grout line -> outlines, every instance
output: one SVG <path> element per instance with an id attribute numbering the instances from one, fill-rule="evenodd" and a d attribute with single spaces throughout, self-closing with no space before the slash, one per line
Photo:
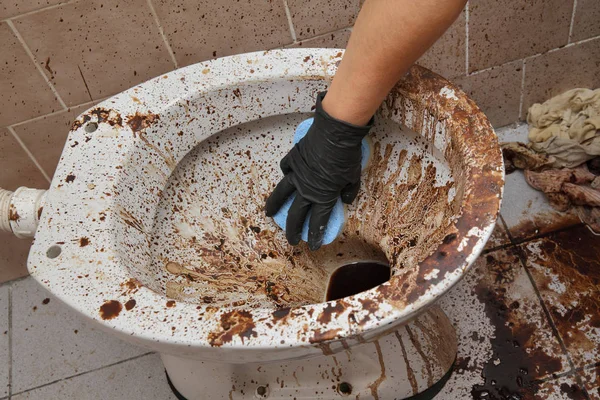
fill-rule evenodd
<path id="1" fill-rule="evenodd" d="M 90 101 L 80 104 L 69 107 L 67 110 L 61 110 L 57 111 L 47 114 L 42 115 L 23 121 L 10 125 L 10 127 L 15 127 L 40 120 L 50 117 L 54 116 L 70 111 L 71 109 L 83 106 L 90 106 L 95 104 L 106 99 L 107 98 L 102 98 L 104 99 Z"/>
<path id="2" fill-rule="evenodd" d="M 284 6 L 285 11 L 288 22 L 290 33 L 294 43 L 296 43 L 297 42 L 297 38 L 293 24 L 293 23 L 287 0 L 283 0 Z"/>
<path id="3" fill-rule="evenodd" d="M 26 146 L 19 136 L 16 133 L 12 127 L 13 126 L 10 126 L 6 128 L 12 135 L 32 161 L 42 174 L 49 184 L 50 182 L 51 184 L 51 180 L 49 176 L 46 172 L 42 167 L 34 156 Z"/>
<path id="4" fill-rule="evenodd" d="M 552 53 L 588 42 L 600 39 L 600 35 L 581 40 L 577 42 L 570 43 L 564 46 L 548 50 L 544 52 L 538 53 L 518 59 L 513 59 L 505 62 L 501 64 L 477 70 L 467 74 L 467 76 L 471 76 L 475 75 L 492 70 L 492 69 L 504 66 L 511 63 L 522 60 L 525 61 L 536 58 L 542 55 Z"/>
<path id="5" fill-rule="evenodd" d="M 37 62 L 34 56 L 29 47 L 20 34 L 11 20 L 7 20 L 6 22 L 13 32 L 21 44 L 35 66 L 38 71 L 42 76 L 53 93 L 58 101 L 64 109 L 68 108 L 58 92 L 47 76 L 43 71 L 40 66 Z"/>
<path id="6" fill-rule="evenodd" d="M 168 51 L 172 61 L 175 67 L 175 69 L 179 68 L 178 64 L 173 51 L 171 47 L 167 37 L 161 24 L 160 23 L 158 16 L 153 5 L 152 0 L 147 0 L 148 6 L 153 16 L 155 22 L 159 30 L 159 32 Z"/>
<path id="7" fill-rule="evenodd" d="M 350 26 L 327 32 L 308 38 L 285 45 L 283 48 L 286 48 L 290 46 L 299 44 L 300 43 L 305 43 L 312 40 L 317 39 L 318 39 L 329 36 L 329 35 L 339 33 L 343 31 L 348 30 L 352 33 L 352 27 Z"/>
<path id="8" fill-rule="evenodd" d="M 537 286 L 530 270 L 527 265 L 527 258 L 525 252 L 517 245 L 516 250 L 517 256 L 528 277 L 544 313 L 553 333 L 557 340 L 569 364 L 571 371 L 575 371 L 575 366 L 570 354 L 567 349 L 565 344 L 554 322 L 546 304 Z"/>
<path id="9" fill-rule="evenodd" d="M 518 116 L 519 120 L 523 120 L 522 116 L 523 112 L 523 108 L 525 91 L 525 87 L 526 67 L 526 60 L 524 59 L 523 58 L 522 73 L 521 92 L 520 97 L 519 112 Z"/>
<path id="10" fill-rule="evenodd" d="M 469 75 L 469 17 L 470 11 L 469 7 L 470 3 L 468 0 L 465 6 L 465 60 L 465 64 L 466 72 L 465 70 L 466 75 Z"/>
<path id="11" fill-rule="evenodd" d="M 8 386 L 8 395 L 9 399 L 12 395 L 13 377 L 13 369 L 12 362 L 13 358 L 12 345 L 12 302 L 13 304 L 12 297 L 12 285 L 8 285 L 8 319 L 9 317 L 8 324 L 8 365 L 9 369 L 8 373 L 9 373 L 8 377 L 9 381 Z"/>
<path id="12" fill-rule="evenodd" d="M 14 20 L 41 12 L 57 8 L 74 3 L 80 1 L 78 0 L 68 0 L 59 3 L 43 7 L 14 16 L 3 19 L 0 20 L 0 24 L 2 22 L 7 22 L 11 20 Z"/>
<path id="13" fill-rule="evenodd" d="M 572 17 L 571 18 L 570 27 L 568 37 L 568 44 L 571 43 L 574 25 L 574 22 L 576 14 L 577 4 L 577 0 L 574 0 L 573 5 Z"/>
<path id="14" fill-rule="evenodd" d="M 87 371 L 83 372 L 50 382 L 15 393 L 12 395 L 19 395 L 38 389 L 52 385 L 56 383 L 64 381 L 94 372 L 131 361 L 147 356 L 155 352 L 148 352 L 146 353 L 110 364 Z"/>

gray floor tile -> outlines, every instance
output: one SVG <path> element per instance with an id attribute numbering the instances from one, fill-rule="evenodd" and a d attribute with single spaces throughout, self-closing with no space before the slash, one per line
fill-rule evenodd
<path id="1" fill-rule="evenodd" d="M 176 400 L 167 383 L 163 366 L 159 356 L 152 354 L 78 376 L 60 381 L 56 383 L 13 396 L 11 400 L 46 400 L 50 399 L 71 400 Z"/>
<path id="2" fill-rule="evenodd" d="M 537 287 L 554 321 L 556 327 L 576 367 L 579 368 L 600 361 L 600 236 L 593 235 L 584 225 L 567 230 L 553 233 L 546 237 L 531 241 L 522 245 L 527 257 L 527 263 Z"/>
<path id="3" fill-rule="evenodd" d="M 492 252 L 479 258 L 465 279 L 441 301 L 441 305 L 452 321 L 457 331 L 459 346 L 455 373 L 436 399 L 505 398 L 532 398 L 541 389 L 530 385 L 533 381 L 547 378 L 568 371 L 568 361 L 545 316 L 535 290 L 517 256 L 515 247 Z M 503 386 L 510 392 L 502 397 L 498 391 Z M 473 392 L 482 396 L 473 398 Z"/>
<path id="4" fill-rule="evenodd" d="M 12 321 L 13 379 L 13 394 L 22 391 L 136 356 L 147 352 L 147 350 L 130 345 L 105 332 L 99 330 L 62 303 L 31 278 L 13 283 L 12 287 L 13 303 Z"/>
<path id="5" fill-rule="evenodd" d="M 9 378 L 9 287 L 7 284 L 0 286 L 0 397 L 8 396 Z"/>
<path id="6" fill-rule="evenodd" d="M 516 171 L 506 176 L 505 190 L 501 212 L 513 239 L 520 241 L 525 239 L 579 223 L 578 217 L 571 213 L 563 213 L 552 208 L 548 202 L 543 192 L 534 189 L 526 182 L 522 171 Z M 500 142 L 520 141 L 527 144 L 528 125 L 525 124 L 498 129 L 497 134 Z"/>

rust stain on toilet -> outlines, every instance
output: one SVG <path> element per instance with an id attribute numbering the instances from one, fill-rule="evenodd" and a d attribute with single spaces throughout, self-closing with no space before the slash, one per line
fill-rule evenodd
<path id="1" fill-rule="evenodd" d="M 144 130 L 150 127 L 160 119 L 159 115 L 148 112 L 145 114 L 138 112 L 134 114 L 126 117 L 126 122 L 133 132 L 135 136 L 139 132 Z"/>
<path id="2" fill-rule="evenodd" d="M 218 347 L 223 345 L 232 341 L 234 336 L 238 336 L 244 344 L 244 339 L 249 339 L 258 335 L 255 330 L 256 326 L 251 313 L 247 311 L 239 310 L 234 310 L 232 311 L 223 313 L 220 318 L 220 323 L 218 328 L 216 331 L 209 333 L 208 340 L 211 346 Z"/>
<path id="3" fill-rule="evenodd" d="M 100 307 L 99 311 L 100 317 L 104 320 L 110 320 L 117 317 L 120 313 L 123 307 L 123 305 L 119 301 L 111 300 L 106 302 Z"/>

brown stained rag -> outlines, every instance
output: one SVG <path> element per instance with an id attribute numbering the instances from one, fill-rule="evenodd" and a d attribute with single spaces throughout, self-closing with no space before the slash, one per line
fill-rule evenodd
<path id="1" fill-rule="evenodd" d="M 555 168 L 567 167 L 572 168 L 600 155 L 600 89 L 593 90 L 587 89 L 573 89 L 555 97 L 541 104 L 534 104 L 529 110 L 527 121 L 530 128 L 529 137 L 530 143 L 529 147 L 539 153 L 543 153 L 552 158 L 551 166 Z"/>

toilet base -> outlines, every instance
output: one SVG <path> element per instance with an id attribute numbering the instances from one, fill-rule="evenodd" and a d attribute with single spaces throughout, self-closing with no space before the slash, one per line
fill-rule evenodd
<path id="1" fill-rule="evenodd" d="M 441 389 L 451 374 L 457 348 L 455 332 L 449 320 L 439 307 L 434 306 L 406 325 L 371 342 L 362 343 L 337 353 L 303 359 L 265 363 L 227 364 L 201 361 L 161 354 L 171 386 L 178 399 L 192 400 L 213 399 L 288 399 L 292 398 L 329 399 L 358 396 L 362 399 L 404 399 L 421 400 L 432 399 Z"/>

